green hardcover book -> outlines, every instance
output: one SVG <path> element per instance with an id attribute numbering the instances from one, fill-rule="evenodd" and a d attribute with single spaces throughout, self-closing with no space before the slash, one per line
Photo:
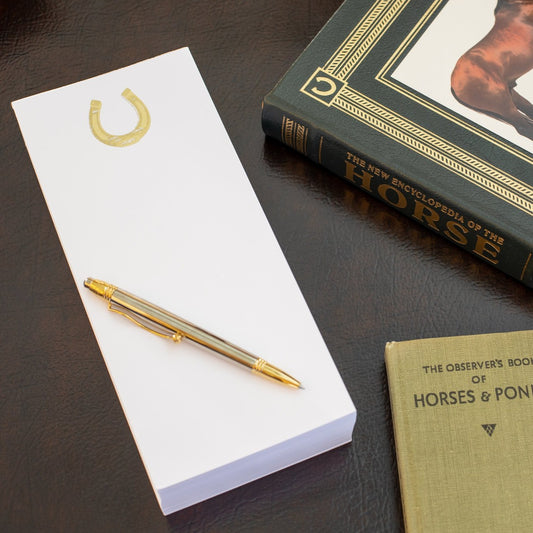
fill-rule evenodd
<path id="1" fill-rule="evenodd" d="M 447 532 L 530 532 L 533 524 L 533 374 L 533 331 L 526 331 L 388 343 L 385 354 L 405 524 L 407 532 Z"/>
<path id="2" fill-rule="evenodd" d="M 533 107 L 527 99 L 533 96 L 533 1 L 508 0 L 384 0 L 346 0 L 264 100 L 262 122 L 265 132 L 485 261 L 533 287 Z"/>

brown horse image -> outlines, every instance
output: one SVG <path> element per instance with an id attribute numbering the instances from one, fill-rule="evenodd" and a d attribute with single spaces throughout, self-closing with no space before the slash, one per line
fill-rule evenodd
<path id="1" fill-rule="evenodd" d="M 533 140 L 533 105 L 515 90 L 516 80 L 533 68 L 533 0 L 498 0 L 495 12 L 495 23 L 487 35 L 459 59 L 451 76 L 451 90 L 456 99 L 464 105 L 513 125 L 519 133 Z"/>

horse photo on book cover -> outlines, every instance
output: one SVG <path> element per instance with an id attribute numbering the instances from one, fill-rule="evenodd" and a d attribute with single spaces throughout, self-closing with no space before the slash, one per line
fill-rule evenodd
<path id="1" fill-rule="evenodd" d="M 533 0 L 498 0 L 494 14 L 495 20 L 490 32 L 458 59 L 451 76 L 451 92 L 457 100 L 468 107 L 499 119 L 513 126 L 523 136 L 533 139 L 533 106 L 527 98 L 516 91 L 517 79 L 530 71 L 533 67 Z"/>

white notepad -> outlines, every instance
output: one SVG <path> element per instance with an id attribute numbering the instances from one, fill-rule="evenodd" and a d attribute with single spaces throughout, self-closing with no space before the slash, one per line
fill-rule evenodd
<path id="1" fill-rule="evenodd" d="M 70 267 L 109 372 L 154 489 L 165 515 L 350 441 L 357 413 L 240 163 L 188 49 L 181 49 L 84 81 L 13 102 L 13 106 L 34 167 Z M 101 278 L 156 304 L 269 361 L 302 381 L 303 391 L 269 381 L 187 340 L 178 345 L 150 334 L 107 309 L 103 301 L 83 287 L 85 277 Z M 101 133 L 90 128 L 89 113 L 92 99 L 101 101 L 100 122 L 104 132 L 124 136 L 125 147 L 105 144 Z M 149 116 L 149 126 L 140 124 L 140 135 L 127 136 L 137 127 L 139 113 L 121 94 L 127 87 L 139 98 Z"/>

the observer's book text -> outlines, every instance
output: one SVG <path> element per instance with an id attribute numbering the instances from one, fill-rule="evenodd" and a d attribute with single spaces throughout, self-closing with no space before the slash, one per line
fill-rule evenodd
<path id="1" fill-rule="evenodd" d="M 533 440 L 530 435 L 533 418 L 533 331 L 516 332 L 417 340 L 387 343 L 385 355 L 405 525 L 408 532 L 445 532 L 530 531 L 533 520 Z"/>

